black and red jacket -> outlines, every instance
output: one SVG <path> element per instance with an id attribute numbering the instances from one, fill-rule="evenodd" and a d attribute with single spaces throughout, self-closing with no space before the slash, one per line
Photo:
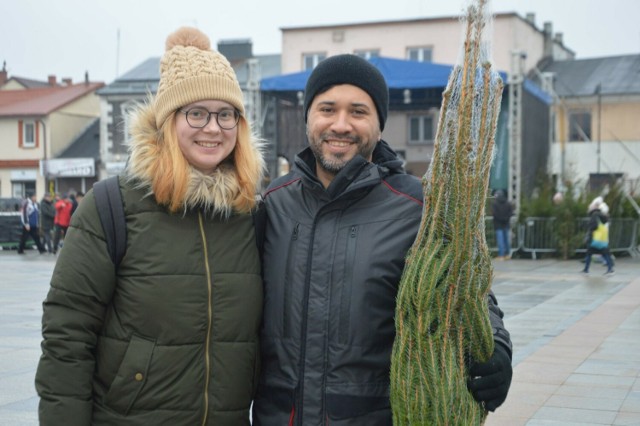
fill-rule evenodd
<path id="1" fill-rule="evenodd" d="M 374 151 L 372 163 L 357 155 L 337 175 L 326 190 L 316 176 L 314 156 L 309 148 L 297 155 L 292 173 L 273 181 L 263 196 L 266 218 L 263 255 L 265 298 L 263 326 L 261 334 L 262 372 L 257 395 L 253 407 L 253 425 L 281 426 L 285 425 L 392 425 L 389 397 L 391 352 L 395 335 L 395 300 L 407 253 L 414 240 L 421 220 L 423 207 L 422 185 L 419 179 L 404 172 L 401 161 L 385 141 L 380 141 Z M 501 312 L 492 302 L 494 329 L 498 328 L 506 346 L 510 347 L 509 337 L 502 323 Z"/>

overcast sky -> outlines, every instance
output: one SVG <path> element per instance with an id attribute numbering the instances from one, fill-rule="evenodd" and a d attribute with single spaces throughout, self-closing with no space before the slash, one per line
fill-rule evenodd
<path id="1" fill-rule="evenodd" d="M 209 36 L 214 47 L 220 39 L 252 39 L 254 54 L 281 53 L 281 28 L 460 15 L 468 0 L 325 0 L 318 2 L 306 0 L 151 0 L 0 0 L 0 65 L 5 60 L 9 75 L 44 80 L 52 73 L 60 79 L 69 77 L 76 81 L 82 80 L 87 70 L 91 80 L 108 83 L 150 57 L 162 55 L 166 36 L 182 25 L 196 26 Z M 562 32 L 565 45 L 576 52 L 578 58 L 609 56 L 640 53 L 640 0 L 491 0 L 492 12 L 515 12 L 524 17 L 527 12 L 535 12 L 536 26 L 541 29 L 544 22 L 552 21 L 554 32 Z"/>

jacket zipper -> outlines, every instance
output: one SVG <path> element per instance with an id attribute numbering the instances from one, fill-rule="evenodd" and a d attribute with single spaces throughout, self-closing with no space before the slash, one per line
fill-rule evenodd
<path id="1" fill-rule="evenodd" d="M 202 238 L 204 257 L 204 261 L 207 278 L 208 300 L 208 318 L 207 333 L 205 343 L 205 377 L 204 400 L 204 413 L 202 425 L 205 426 L 208 418 L 208 392 L 210 377 L 210 356 L 209 352 L 210 344 L 210 339 L 212 327 L 212 286 L 210 268 L 208 257 L 207 241 L 204 228 L 202 213 L 198 211 L 198 216 L 201 238 Z"/>
<path id="2" fill-rule="evenodd" d="M 292 280 L 292 270 L 294 263 L 292 256 L 295 256 L 299 230 L 299 223 L 296 223 L 292 234 L 291 241 L 287 255 L 287 261 L 285 281 L 284 296 L 283 323 L 283 335 L 285 338 L 290 336 L 291 331 L 290 328 L 290 321 L 289 317 L 286 313 L 288 312 L 288 308 L 291 304 Z"/>
<path id="3" fill-rule="evenodd" d="M 347 343 L 348 330 L 350 329 L 350 315 L 349 311 L 351 295 L 351 287 L 350 285 L 354 267 L 356 243 L 357 239 L 357 226 L 352 225 L 348 232 L 345 257 L 345 277 L 340 304 L 338 330 L 338 342 Z M 326 372 L 328 368 L 328 351 L 325 349 L 323 364 L 322 391 L 322 414 L 325 419 L 325 425 L 329 425 L 329 418 L 326 405 Z M 325 335 L 325 348 L 329 347 L 329 336 L 327 332 Z M 346 293 L 348 290 L 348 299 Z M 329 324 L 327 324 L 327 329 L 329 328 Z"/>

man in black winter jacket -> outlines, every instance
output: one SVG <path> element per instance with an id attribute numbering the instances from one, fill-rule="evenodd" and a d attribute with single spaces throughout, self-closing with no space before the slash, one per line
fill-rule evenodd
<path id="1" fill-rule="evenodd" d="M 389 398 L 391 353 L 395 334 L 395 300 L 407 252 L 415 239 L 422 216 L 423 198 L 420 180 L 405 173 L 396 154 L 381 137 L 388 111 L 388 88 L 381 73 L 365 60 L 353 55 L 340 55 L 325 59 L 310 75 L 305 92 L 304 106 L 309 146 L 296 157 L 292 172 L 272 182 L 264 196 L 265 228 L 263 258 L 265 297 L 263 327 L 261 335 L 262 371 L 253 410 L 254 425 L 392 425 L 392 417 Z M 504 401 L 511 381 L 511 342 L 495 298 L 491 293 L 488 307 L 497 348 L 489 362 L 475 365 L 470 387 L 476 399 L 493 411 Z"/>

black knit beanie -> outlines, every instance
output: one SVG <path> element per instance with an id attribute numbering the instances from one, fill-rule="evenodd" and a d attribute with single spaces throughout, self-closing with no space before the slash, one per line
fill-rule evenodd
<path id="1" fill-rule="evenodd" d="M 350 54 L 343 54 L 327 58 L 319 63 L 310 75 L 305 88 L 304 104 L 305 122 L 307 121 L 309 107 L 317 94 L 327 90 L 333 85 L 348 84 L 356 86 L 368 93 L 376 107 L 381 131 L 383 130 L 387 118 L 389 101 L 389 93 L 387 85 L 383 76 L 378 69 L 366 60 L 358 56 Z"/>

